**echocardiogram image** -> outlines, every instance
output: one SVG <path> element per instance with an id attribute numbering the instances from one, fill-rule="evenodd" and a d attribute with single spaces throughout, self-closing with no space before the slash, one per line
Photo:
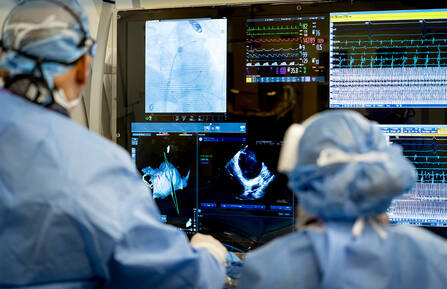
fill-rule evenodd
<path id="1" fill-rule="evenodd" d="M 196 163 L 195 159 L 196 155 L 195 138 L 191 136 L 184 136 L 172 135 L 166 136 L 153 134 L 153 135 L 139 138 L 135 159 L 136 165 L 142 176 L 144 183 L 151 188 L 153 197 L 157 204 L 164 220 L 168 223 L 187 230 L 191 229 L 195 226 L 194 221 L 194 213 L 196 206 Z"/>
<path id="2" fill-rule="evenodd" d="M 243 139 L 229 137 L 227 138 L 199 138 L 199 200 L 206 202 L 210 201 L 258 204 L 270 204 L 281 200 L 285 203 L 289 203 L 291 199 L 286 197 L 291 193 L 287 188 L 287 182 L 284 176 L 279 174 L 276 170 L 277 162 L 279 155 L 280 144 L 269 141 L 263 141 L 250 145 Z"/>
<path id="3" fill-rule="evenodd" d="M 198 202 L 201 213 L 199 217 L 199 227 L 201 232 L 208 233 L 231 245 L 244 250 L 252 249 L 259 246 L 276 237 L 292 231 L 294 222 L 293 218 L 294 202 L 293 194 L 287 187 L 287 178 L 276 170 L 280 147 L 280 142 L 260 141 L 248 144 L 245 139 L 232 137 L 220 138 L 211 138 L 199 138 L 199 165 Z"/>

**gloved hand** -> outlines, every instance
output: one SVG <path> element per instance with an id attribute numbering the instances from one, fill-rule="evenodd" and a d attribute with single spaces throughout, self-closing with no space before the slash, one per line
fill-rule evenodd
<path id="1" fill-rule="evenodd" d="M 224 289 L 232 289 L 237 288 L 238 281 L 239 281 L 243 264 L 239 257 L 235 254 L 231 252 L 228 252 L 228 255 L 226 259 L 226 275 L 227 275 L 225 280 Z"/>
<path id="2" fill-rule="evenodd" d="M 192 237 L 191 241 L 191 245 L 196 249 L 205 249 L 209 251 L 216 259 L 217 261 L 223 265 L 224 265 L 227 257 L 227 251 L 225 247 L 217 240 L 211 236 L 198 233 Z"/>

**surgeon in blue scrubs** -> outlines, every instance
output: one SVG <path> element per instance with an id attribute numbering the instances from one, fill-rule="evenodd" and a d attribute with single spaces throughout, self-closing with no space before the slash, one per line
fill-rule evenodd
<path id="1" fill-rule="evenodd" d="M 394 288 L 417 289 L 421 288 L 430 289 L 447 288 L 447 241 L 421 228 L 406 226 L 389 226 L 385 212 L 393 198 L 410 190 L 416 181 L 416 172 L 413 166 L 403 155 L 400 147 L 390 145 L 376 123 L 371 122 L 354 111 L 333 110 L 321 113 L 309 119 L 301 125 L 295 124 L 287 131 L 279 162 L 279 169 L 289 176 L 289 186 L 299 198 L 298 231 L 278 239 L 248 255 L 240 279 L 239 288 L 256 289 L 300 289 L 329 289 L 366 288 L 377 289 Z"/>
<path id="2" fill-rule="evenodd" d="M 116 145 L 78 125 L 69 118 L 70 111 L 79 103 L 79 96 L 88 78 L 90 55 L 94 54 L 94 42 L 90 36 L 87 15 L 76 0 L 26 0 L 20 2 L 5 19 L 2 34 L 2 54 L 0 64 L 3 74 L 3 87 L 0 91 L 0 288 L 184 288 L 222 288 L 225 272 L 223 265 L 227 254 L 225 248 L 211 236 L 195 235 L 190 243 L 185 235 L 173 227 L 160 223 L 158 210 L 127 153 Z"/>

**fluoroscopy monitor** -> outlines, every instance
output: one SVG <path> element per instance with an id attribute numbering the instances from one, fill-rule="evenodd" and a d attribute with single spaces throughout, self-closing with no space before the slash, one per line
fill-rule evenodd
<path id="1" fill-rule="evenodd" d="M 188 113 L 225 113 L 227 96 L 226 82 L 227 70 L 227 19 L 179 19 L 175 20 L 150 20 L 145 22 L 145 60 L 146 64 L 145 73 L 145 113 L 177 113 L 181 114 Z"/>
<path id="2" fill-rule="evenodd" d="M 398 198 L 394 199 L 387 213 L 391 223 L 403 224 L 411 224 L 424 226 L 443 227 L 447 227 L 447 125 L 384 125 L 380 127 L 392 144 L 397 144 L 401 146 L 404 154 L 407 158 L 417 169 L 417 182 L 414 188 L 408 193 Z"/>
<path id="3" fill-rule="evenodd" d="M 447 107 L 447 8 L 437 10 L 415 10 L 331 13 L 330 18 L 330 108 L 354 108 Z"/>

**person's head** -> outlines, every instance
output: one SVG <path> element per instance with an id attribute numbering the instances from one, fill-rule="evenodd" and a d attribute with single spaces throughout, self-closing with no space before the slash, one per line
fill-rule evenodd
<path id="1" fill-rule="evenodd" d="M 355 111 L 331 110 L 316 115 L 306 121 L 301 125 L 294 125 L 287 131 L 279 162 L 279 170 L 285 172 L 289 178 L 289 186 L 299 197 L 300 206 L 309 214 L 327 220 L 352 220 L 362 217 L 379 215 L 385 212 L 394 197 L 407 192 L 412 188 L 416 180 L 416 171 L 412 164 L 405 158 L 400 147 L 395 145 L 391 146 L 377 124 L 368 120 Z"/>
<path id="2" fill-rule="evenodd" d="M 10 13 L 3 24 L 2 33 L 2 52 L 0 66 L 8 72 L 7 87 L 9 82 L 12 86 L 18 80 L 31 77 L 51 92 L 50 96 L 44 95 L 34 101 L 45 106 L 54 99 L 56 103 L 69 110 L 75 106 L 79 101 L 82 89 L 86 83 L 89 76 L 90 55 L 94 53 L 94 41 L 90 36 L 88 18 L 86 12 L 76 0 L 23 0 Z M 28 95 L 30 91 L 25 91 L 26 96 L 32 100 Z"/>

